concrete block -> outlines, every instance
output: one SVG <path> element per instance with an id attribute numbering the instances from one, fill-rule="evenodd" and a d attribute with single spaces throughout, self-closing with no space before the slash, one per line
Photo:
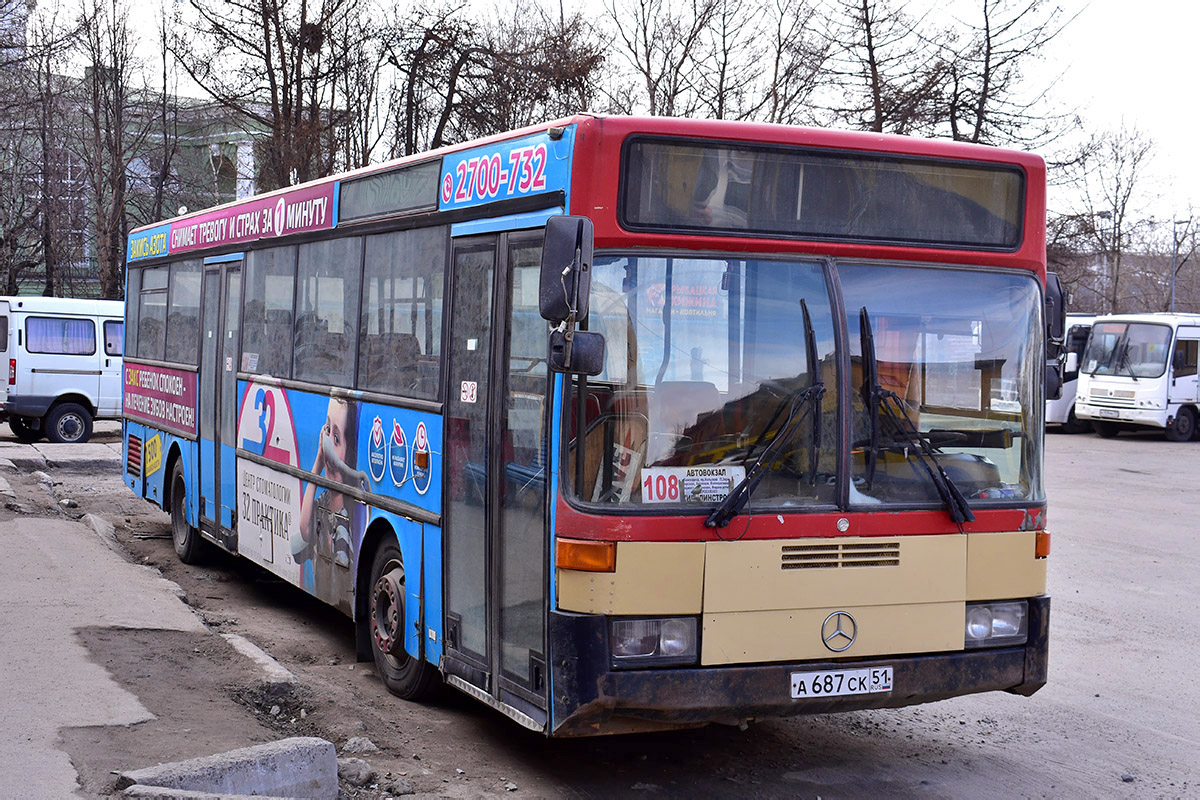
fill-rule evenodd
<path id="1" fill-rule="evenodd" d="M 221 754 L 120 773 L 119 789 L 137 785 L 228 795 L 249 795 L 334 800 L 338 794 L 337 756 L 333 743 L 314 737 L 297 737 L 240 749 Z"/>

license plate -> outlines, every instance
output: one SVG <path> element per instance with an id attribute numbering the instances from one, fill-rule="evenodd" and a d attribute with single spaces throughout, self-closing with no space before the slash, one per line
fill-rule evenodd
<path id="1" fill-rule="evenodd" d="M 893 671 L 892 667 L 880 667 L 831 671 L 797 672 L 791 673 L 791 698 L 796 699 L 809 699 L 817 697 L 852 695 L 888 692 L 892 690 Z"/>
<path id="2" fill-rule="evenodd" d="M 1115 409 L 1105 409 L 1097 409 L 1097 415 L 1101 417 L 1108 418 L 1119 418 L 1119 411 Z"/>

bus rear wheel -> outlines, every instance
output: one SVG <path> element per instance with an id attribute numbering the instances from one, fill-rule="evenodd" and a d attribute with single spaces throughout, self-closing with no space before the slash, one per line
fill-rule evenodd
<path id="1" fill-rule="evenodd" d="M 43 430 L 33 427 L 34 418 L 10 415 L 8 419 L 8 424 L 13 435 L 19 440 L 26 443 L 32 443 L 41 439 L 44 433 Z"/>
<path id="2" fill-rule="evenodd" d="M 1165 433 L 1167 440 L 1175 442 L 1185 442 L 1190 440 L 1195 436 L 1197 419 L 1195 411 L 1189 407 L 1182 407 L 1177 413 L 1172 423 L 1166 427 Z"/>
<path id="3" fill-rule="evenodd" d="M 376 549 L 372 562 L 369 601 L 369 628 L 372 653 L 378 674 L 388 690 L 403 699 L 416 701 L 430 698 L 437 693 L 441 685 L 440 677 L 432 665 L 408 654 L 404 648 L 405 614 L 405 576 L 401 551 L 395 540 L 389 537 Z"/>
<path id="4" fill-rule="evenodd" d="M 187 501 L 187 492 L 183 466 L 180 461 L 176 461 L 172 471 L 170 501 L 170 510 L 173 544 L 178 557 L 183 563 L 191 565 L 201 563 L 208 553 L 208 542 L 203 539 L 197 529 L 189 524 L 186 517 Z"/>

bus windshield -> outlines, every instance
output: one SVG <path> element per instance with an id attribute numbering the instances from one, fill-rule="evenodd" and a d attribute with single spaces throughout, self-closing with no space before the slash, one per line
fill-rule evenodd
<path id="1" fill-rule="evenodd" d="M 1038 368 L 1035 335 L 1039 321 L 1037 286 L 1032 278 L 912 268 L 898 281 L 895 266 L 837 265 L 839 281 L 845 296 L 851 371 L 849 386 L 839 380 L 836 323 L 826 265 L 815 261 L 653 256 L 597 256 L 594 271 L 589 325 L 607 339 L 606 369 L 587 383 L 584 397 L 573 391 L 567 423 L 573 441 L 580 417 L 584 420 L 583 454 L 569 447 L 569 473 L 583 475 L 574 492 L 584 503 L 716 505 L 738 484 L 776 436 L 785 435 L 749 502 L 750 510 L 839 504 L 840 405 L 849 404 L 852 416 L 850 504 L 939 504 L 939 494 L 910 439 L 899 441 L 894 430 L 872 438 L 863 399 L 858 313 L 868 307 L 877 343 L 877 381 L 899 398 L 907 420 L 902 424 L 930 445 L 933 458 L 969 500 L 1034 499 L 1042 495 L 1036 465 L 1040 399 L 1024 373 Z M 825 390 L 818 400 L 796 409 L 793 399 L 819 381 Z M 805 350 L 811 337 L 815 346 L 817 375 L 811 375 Z M 802 300 L 812 327 L 803 324 Z"/>
<path id="2" fill-rule="evenodd" d="M 1162 376 L 1166 370 L 1172 332 L 1170 326 L 1147 323 L 1104 322 L 1093 326 L 1090 340 L 1082 362 L 1082 373 L 1098 375 L 1123 375 L 1135 378 L 1156 378 Z"/>

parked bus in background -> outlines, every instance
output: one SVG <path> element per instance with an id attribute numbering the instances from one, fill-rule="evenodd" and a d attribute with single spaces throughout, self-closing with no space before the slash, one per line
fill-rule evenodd
<path id="1" fill-rule="evenodd" d="M 1081 420 L 1090 420 L 1094 430 L 1102 437 L 1113 437 L 1123 430 L 1162 429 L 1170 441 L 1188 441 L 1195 436 L 1200 405 L 1198 401 L 1197 366 L 1200 343 L 1200 314 L 1149 313 L 1102 316 L 1094 320 L 1089 342 L 1080 362 L 1077 390 L 1076 413 Z"/>
<path id="2" fill-rule="evenodd" d="M 1095 316 L 1082 314 L 1070 313 L 1066 315 L 1066 334 L 1064 343 L 1065 363 L 1061 393 L 1057 399 L 1047 399 L 1046 412 L 1046 423 L 1048 427 L 1055 426 L 1065 433 L 1083 433 L 1092 429 L 1089 421 L 1079 419 L 1075 411 L 1075 406 L 1079 368 Z"/>
<path id="3" fill-rule="evenodd" d="M 85 443 L 91 435 L 95 418 L 119 419 L 121 414 L 121 385 L 124 305 L 119 301 L 23 296 L 0 296 L 0 360 L 7 374 L 0 382 L 0 419 L 6 419 L 12 434 L 25 443 L 45 438 L 54 443 Z"/>
<path id="4" fill-rule="evenodd" d="M 170 512 L 176 552 L 190 562 L 214 545 L 243 556 L 342 610 L 355 622 L 360 652 L 394 694 L 418 700 L 447 683 L 547 736 L 591 735 L 920 703 L 983 690 L 1031 694 L 1046 682 L 1048 627 L 1043 435 L 1045 357 L 1045 166 L 1038 156 L 958 143 L 743 123 L 582 115 L 301 185 L 134 231 L 129 240 L 124 445 L 125 480 L 132 491 Z"/>

